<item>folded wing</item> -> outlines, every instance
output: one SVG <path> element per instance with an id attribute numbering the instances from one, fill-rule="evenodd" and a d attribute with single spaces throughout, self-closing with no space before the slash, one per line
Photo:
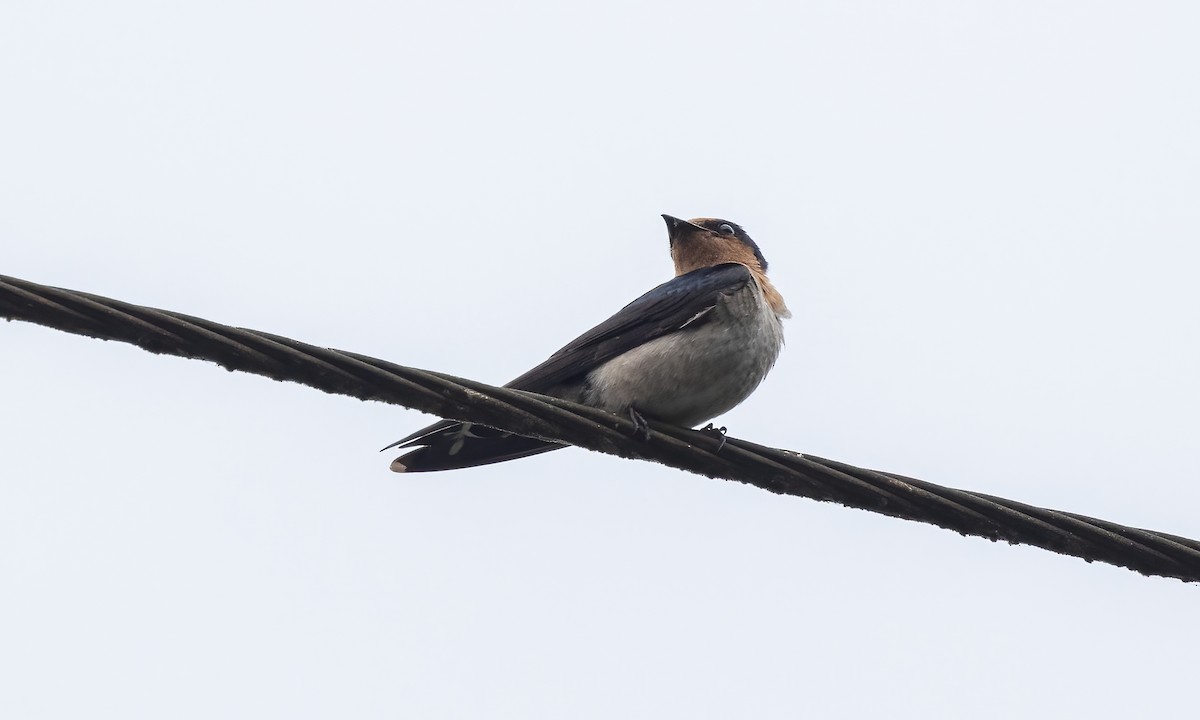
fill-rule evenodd
<path id="1" fill-rule="evenodd" d="M 676 332 L 686 332 L 702 325 L 722 295 L 733 294 L 753 280 L 749 268 L 737 263 L 726 263 L 696 270 L 668 281 L 635 300 L 610 318 L 578 337 L 539 365 L 504 386 L 510 388 L 554 395 L 569 395 L 570 388 L 582 385 L 589 373 L 606 362 L 651 340 Z M 392 462 L 392 469 L 399 472 L 417 472 L 470 467 L 523 457 L 564 447 L 560 444 L 515 435 L 476 424 L 442 420 L 386 447 L 419 447 Z"/>

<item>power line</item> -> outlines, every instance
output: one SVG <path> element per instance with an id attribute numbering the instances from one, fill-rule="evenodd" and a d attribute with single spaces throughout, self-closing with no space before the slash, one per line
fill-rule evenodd
<path id="1" fill-rule="evenodd" d="M 760 445 L 730 437 L 722 448 L 711 434 L 652 422 L 650 441 L 643 440 L 628 418 L 550 397 L 493 386 L 440 373 L 406 367 L 351 352 L 322 348 L 268 333 L 232 327 L 179 313 L 140 306 L 81 292 L 55 288 L 0 275 L 0 315 L 86 336 L 130 343 L 151 352 L 214 362 L 225 368 L 303 384 L 330 393 L 396 404 L 446 417 L 629 458 L 650 460 L 702 475 L 747 483 L 777 493 L 833 502 L 998 541 L 1030 545 L 1081 558 L 1121 566 L 1146 574 L 1200 582 L 1200 541 L 1126 526 L 1072 513 L 1046 509 L 980 493 L 949 488 L 887 472 L 869 470 L 826 459 Z"/>

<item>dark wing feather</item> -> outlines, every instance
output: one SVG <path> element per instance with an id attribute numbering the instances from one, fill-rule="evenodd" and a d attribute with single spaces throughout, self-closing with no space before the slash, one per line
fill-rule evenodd
<path id="1" fill-rule="evenodd" d="M 517 435 L 481 425 L 444 420 L 416 433 L 412 437 L 389 446 L 418 447 L 393 461 L 392 470 L 404 472 L 420 472 L 471 467 L 524 457 L 564 447 L 563 445 Z"/>
<path id="2" fill-rule="evenodd" d="M 705 321 L 705 314 L 717 304 L 720 295 L 736 292 L 752 280 L 749 268 L 736 262 L 696 270 L 662 284 L 630 303 L 610 318 L 578 337 L 535 368 L 508 383 L 505 387 L 536 392 L 546 392 L 564 383 L 579 380 L 603 363 L 647 342 L 687 327 L 697 326 Z M 508 460 L 557 449 L 562 445 L 514 435 L 487 427 L 443 419 L 385 448 L 422 446 L 395 460 L 393 469 L 410 472 L 461 468 Z"/>
<path id="3" fill-rule="evenodd" d="M 743 288 L 751 279 L 749 268 L 737 263 L 726 263 L 693 271 L 662 284 L 630 303 L 610 318 L 585 333 L 555 353 L 547 360 L 509 383 L 505 387 L 541 392 L 561 383 L 582 377 L 605 362 L 649 341 L 703 321 L 703 314 L 715 306 L 720 294 L 729 294 Z"/>

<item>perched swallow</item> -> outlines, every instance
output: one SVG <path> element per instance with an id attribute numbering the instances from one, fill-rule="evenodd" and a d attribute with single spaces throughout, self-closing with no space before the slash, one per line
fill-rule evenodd
<path id="1" fill-rule="evenodd" d="M 782 297 L 766 277 L 767 262 L 756 244 L 739 225 L 721 219 L 699 218 L 687 221 L 664 214 L 676 276 L 630 303 L 612 317 L 574 340 L 536 367 L 504 386 L 557 397 L 627 415 L 642 423 L 645 417 L 690 428 L 726 412 L 747 398 L 770 371 L 783 345 L 782 318 L 791 317 Z M 472 424 L 444 419 L 384 448 L 420 446 L 391 462 L 395 472 L 419 472 L 469 467 L 519 458 L 566 446 Z"/>

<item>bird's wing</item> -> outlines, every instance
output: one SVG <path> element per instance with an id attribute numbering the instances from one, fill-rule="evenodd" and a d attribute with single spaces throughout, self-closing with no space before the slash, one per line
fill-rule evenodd
<path id="1" fill-rule="evenodd" d="M 722 296 L 735 293 L 753 280 L 749 268 L 737 263 L 727 263 L 697 270 L 672 279 L 641 296 L 608 319 L 577 338 L 536 367 L 510 382 L 505 387 L 536 392 L 546 392 L 561 384 L 580 379 L 605 362 L 656 338 L 703 324 Z M 448 469 L 493 463 L 553 450 L 564 446 L 519 436 L 479 425 L 443 419 L 384 448 L 422 446 L 393 462 L 393 470 L 408 472 Z"/>
<path id="2" fill-rule="evenodd" d="M 510 388 L 541 392 L 567 381 L 580 378 L 610 360 L 649 341 L 704 322 L 706 313 L 715 307 L 721 296 L 735 293 L 752 280 L 750 270 L 740 263 L 725 263 L 696 270 L 663 283 L 632 302 L 608 319 L 580 336 L 555 353 L 544 362 L 507 384 Z"/>
<path id="3" fill-rule="evenodd" d="M 443 420 L 386 447 L 417 447 L 392 462 L 391 469 L 398 472 L 421 472 L 462 468 L 494 463 L 528 456 L 557 449 L 566 446 L 518 435 L 481 425 L 450 420 Z"/>

